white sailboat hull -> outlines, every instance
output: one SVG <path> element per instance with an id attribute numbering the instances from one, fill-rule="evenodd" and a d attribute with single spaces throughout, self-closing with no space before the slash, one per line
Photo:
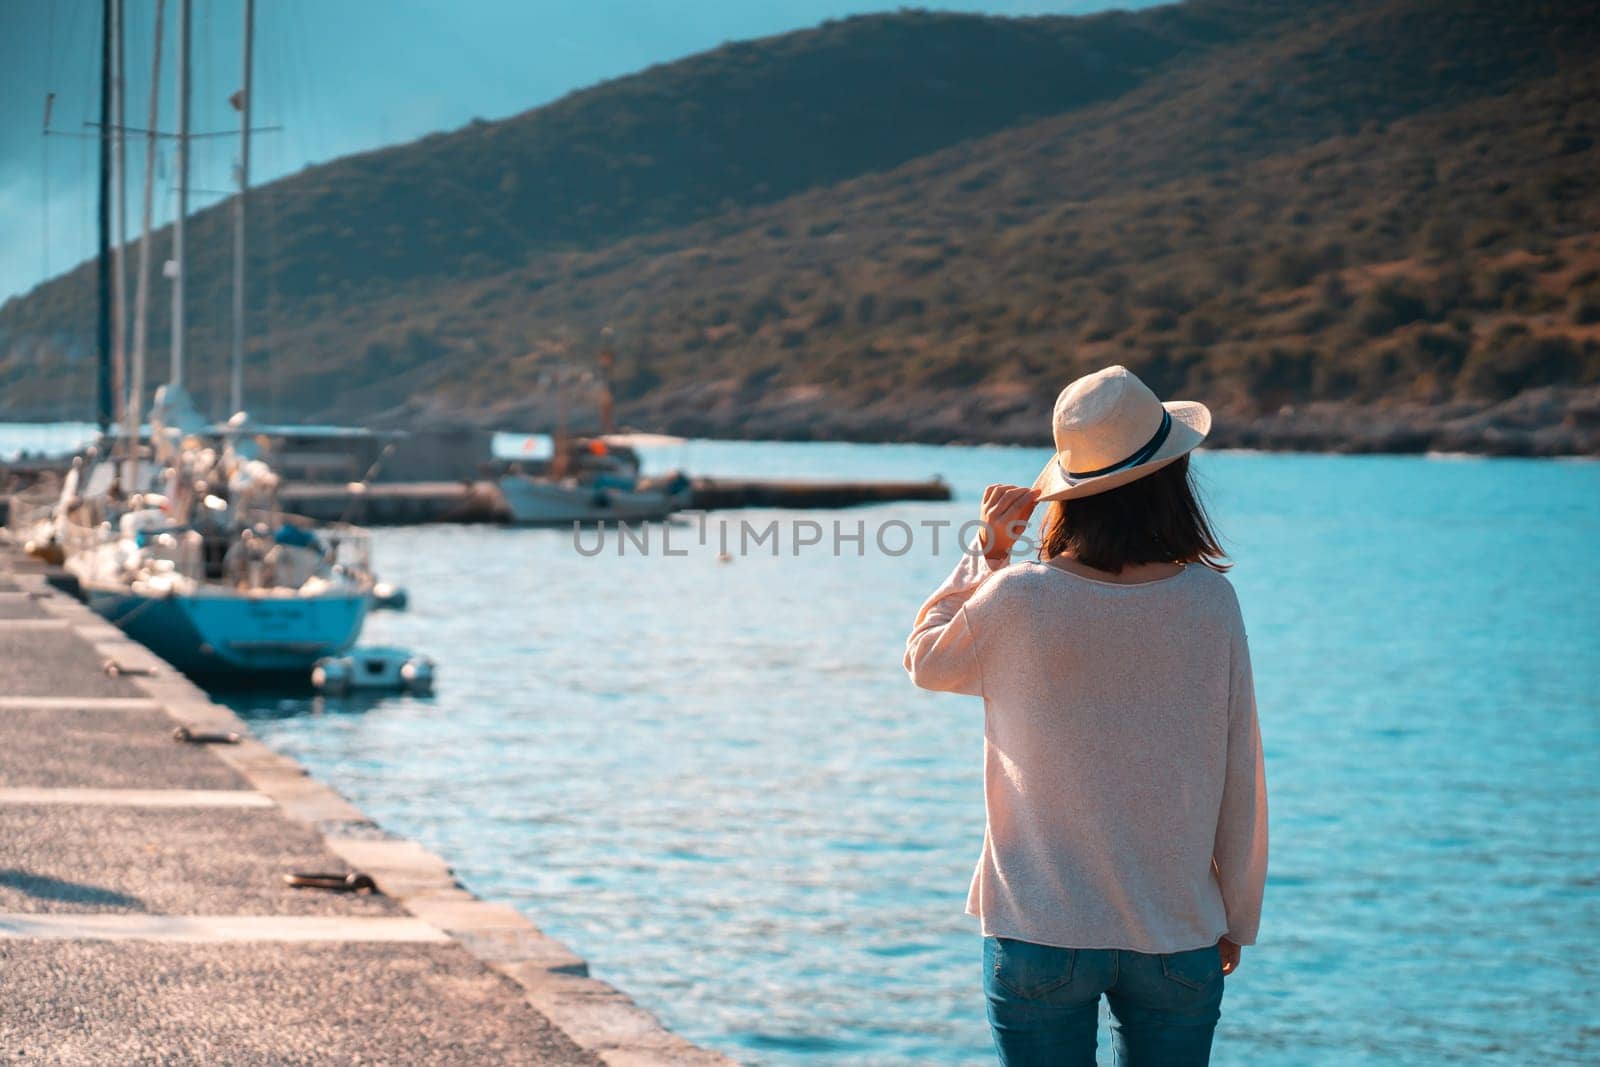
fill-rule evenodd
<path id="1" fill-rule="evenodd" d="M 664 488 L 628 489 L 604 487 L 587 487 L 510 474 L 500 480 L 500 489 L 512 522 L 525 525 L 546 525 L 608 521 L 633 522 L 663 519 L 689 505 L 691 493 L 687 487 L 674 491 Z"/>

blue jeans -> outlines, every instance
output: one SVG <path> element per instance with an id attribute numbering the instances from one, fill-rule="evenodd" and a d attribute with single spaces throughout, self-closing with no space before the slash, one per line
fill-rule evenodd
<path id="1" fill-rule="evenodd" d="M 1215 946 L 1169 954 L 1148 954 L 1125 950 L 1067 949 L 1002 938 L 984 938 L 984 985 L 990 1023 L 1002 1067 L 1091 1067 L 1095 1064 L 1100 995 L 1105 993 L 1112 1014 L 1115 1062 L 1121 1067 L 1203 1067 L 1207 1064 L 1224 988 L 1220 954 Z"/>

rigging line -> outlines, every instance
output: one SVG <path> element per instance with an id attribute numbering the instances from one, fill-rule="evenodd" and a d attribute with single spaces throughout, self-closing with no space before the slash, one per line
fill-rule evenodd
<path id="1" fill-rule="evenodd" d="M 149 281 L 151 270 L 151 238 L 155 166 L 159 149 L 152 139 L 146 145 L 143 161 L 144 184 L 141 190 L 141 230 L 137 266 L 132 368 L 127 407 L 127 424 L 136 464 L 139 438 L 143 424 L 142 407 L 145 384 L 148 327 Z M 159 114 L 159 94 L 165 0 L 156 0 L 148 109 L 150 129 L 157 126 Z"/>
<path id="2" fill-rule="evenodd" d="M 47 85 L 53 80 L 54 68 L 54 49 L 56 12 L 57 4 L 47 4 L 47 33 L 46 38 L 47 44 L 45 62 L 45 81 Z"/>
<path id="3" fill-rule="evenodd" d="M 106 126 L 112 122 L 115 90 L 115 54 L 114 37 L 116 26 L 115 0 L 102 0 L 100 21 L 99 107 L 102 129 L 97 155 L 96 298 L 96 417 L 102 437 L 109 436 L 116 418 L 115 403 L 116 376 L 113 319 L 115 313 L 111 240 L 113 231 L 112 211 L 114 203 L 112 188 L 115 157 Z"/>
<path id="4" fill-rule="evenodd" d="M 308 107 L 304 95 L 308 84 L 303 67 L 305 60 L 304 54 L 291 48 L 286 51 L 286 59 L 277 63 L 279 91 L 283 106 L 282 114 L 294 117 L 297 128 L 297 140 L 301 142 L 301 157 L 309 161 L 322 153 L 325 139 L 321 113 L 319 109 Z M 311 25 L 297 1 L 286 8 L 285 19 L 291 30 L 285 37 L 290 40 L 313 39 L 310 34 Z M 267 35 L 274 45 L 273 55 L 279 55 L 276 37 Z"/>
<path id="5" fill-rule="evenodd" d="M 269 355 L 273 347 L 274 315 L 278 299 L 276 276 L 278 264 L 277 235 L 278 216 L 277 212 L 278 194 L 277 189 L 269 185 L 265 188 L 267 263 L 267 297 L 262 318 L 262 337 Z M 255 78 L 257 87 L 264 81 L 274 84 L 271 80 L 283 68 L 276 60 L 277 53 L 274 36 L 270 33 L 257 35 L 260 41 L 273 43 L 259 53 Z M 280 376 L 268 372 L 267 379 L 272 410 L 280 418 L 282 410 L 282 393 Z M 266 145 L 274 168 L 283 165 L 272 139 Z"/>
<path id="6" fill-rule="evenodd" d="M 504 62 L 485 51 L 473 40 L 468 39 L 451 20 L 445 20 L 439 29 L 454 39 L 457 50 L 472 53 L 478 60 L 474 67 L 475 80 L 494 82 L 506 91 L 506 99 L 518 101 L 510 105 L 515 110 L 497 117 L 501 119 L 510 118 L 558 99 L 565 93 L 560 92 L 543 99 L 535 98 L 529 103 L 525 82 L 519 82 L 501 72 Z"/>
<path id="7" fill-rule="evenodd" d="M 201 104 L 194 126 L 214 127 L 216 123 L 217 87 L 218 81 L 216 49 L 215 14 L 217 4 L 203 4 L 199 38 L 200 48 L 197 91 Z M 218 410 L 217 393 L 225 384 L 226 365 L 221 360 L 211 359 L 193 365 L 192 375 L 197 386 L 201 380 L 199 372 L 203 366 L 205 375 L 203 410 Z M 218 283 L 222 275 L 215 266 L 209 276 L 206 292 L 207 315 L 205 328 L 208 334 L 216 334 L 215 325 L 224 313 L 227 295 L 225 287 Z M 220 161 L 210 143 L 202 143 L 197 153 L 198 169 L 202 184 L 215 184 Z M 213 336 L 210 348 L 216 348 L 217 337 Z M 219 243 L 210 250 L 217 253 L 222 248 Z M 224 178 L 219 184 L 225 186 L 230 183 Z M 191 194 L 196 184 L 191 177 Z"/>
<path id="8" fill-rule="evenodd" d="M 77 247 L 81 250 L 87 243 L 87 234 L 90 229 L 90 198 L 86 193 L 91 186 L 88 179 L 88 163 L 87 140 L 81 140 L 80 145 L 78 183 L 80 195 L 79 227 L 77 237 Z"/>
<path id="9" fill-rule="evenodd" d="M 83 90 L 83 95 L 79 104 L 83 117 L 88 118 L 90 107 L 98 103 L 99 76 L 97 68 L 98 50 L 98 14 L 90 15 L 84 36 L 95 41 L 96 47 L 73 48 L 72 54 L 80 60 L 66 83 Z M 86 247 L 92 247 L 88 235 L 92 230 L 92 212 L 90 190 L 95 187 L 89 178 L 89 157 L 86 142 L 80 141 L 77 181 L 78 201 L 76 241 L 71 261 L 76 262 Z M 91 6 L 91 0 L 72 5 L 67 40 L 71 42 L 79 39 L 79 27 L 85 8 Z M 78 396 L 92 395 L 90 389 L 83 389 Z"/>
<path id="10" fill-rule="evenodd" d="M 97 89 L 98 73 L 96 69 L 97 50 L 90 47 L 73 47 L 74 43 L 80 40 L 79 24 L 85 7 L 95 7 L 91 0 L 74 4 L 68 25 L 69 31 L 66 37 L 70 54 L 76 65 L 62 77 L 65 84 L 83 88 L 84 97 L 80 104 L 83 117 L 87 118 L 92 113 L 90 109 L 98 97 Z M 90 14 L 88 22 L 88 31 L 84 32 L 84 38 L 91 38 L 97 27 L 98 14 Z"/>
<path id="11" fill-rule="evenodd" d="M 47 91 L 44 119 L 44 135 L 41 156 L 41 190 L 42 198 L 41 243 L 42 265 L 41 282 L 50 278 L 50 209 L 49 186 L 49 144 L 48 133 L 55 94 Z M 53 83 L 55 27 L 57 4 L 47 4 L 47 44 L 45 62 L 45 83 L 47 87 Z"/>
<path id="12" fill-rule="evenodd" d="M 266 308 L 263 334 L 269 354 L 273 343 L 273 332 L 275 328 L 274 314 L 279 299 L 277 286 L 278 250 L 277 231 L 279 193 L 275 187 L 267 198 L 268 223 L 267 228 L 268 262 L 267 279 L 268 298 Z M 281 412 L 281 384 L 279 376 L 268 374 L 274 408 Z"/>
<path id="13" fill-rule="evenodd" d="M 241 136 L 240 131 L 236 129 L 230 129 L 187 134 L 187 139 L 192 140 Z M 149 136 L 152 131 L 139 127 L 110 125 L 108 128 L 114 131 L 120 128 L 124 134 L 139 134 Z M 249 133 L 254 134 L 283 131 L 284 127 L 279 124 L 274 126 L 251 127 Z M 51 129 L 48 134 L 56 136 L 97 138 L 98 134 L 81 134 Z M 176 140 L 180 135 L 174 132 L 156 131 L 154 137 L 166 140 Z M 101 123 L 86 120 L 82 125 L 92 128 L 99 128 Z"/>
<path id="14" fill-rule="evenodd" d="M 462 184 L 441 176 L 435 178 L 437 186 L 460 197 L 457 206 L 487 225 L 508 231 L 517 237 L 523 251 L 539 243 L 528 222 L 517 217 L 513 211 L 492 207 L 474 190 Z M 312 108 L 310 114 L 317 129 L 321 159 L 306 160 L 306 165 L 321 165 L 352 154 L 379 151 L 395 146 L 389 143 L 367 148 L 331 150 L 327 146 L 337 143 L 338 138 L 326 134 L 318 109 Z M 304 66 L 305 55 L 294 51 L 292 58 L 296 63 L 296 74 L 304 74 L 297 81 L 303 85 L 317 84 Z M 376 174 L 358 173 L 350 176 L 354 181 L 381 188 L 386 179 Z M 457 31 L 447 27 L 446 31 L 461 39 Z M 522 265 L 519 259 L 515 265 Z"/>
<path id="15" fill-rule="evenodd" d="M 124 131 L 126 86 L 125 7 L 128 0 L 111 0 L 114 14 L 113 61 L 115 75 L 113 99 L 115 126 L 111 131 L 102 130 L 102 135 L 113 137 L 114 154 L 112 158 L 115 221 L 113 273 L 112 370 L 113 409 L 120 415 L 125 415 L 128 361 L 127 218 L 126 138 Z M 136 441 L 128 441 L 127 447 L 136 449 Z"/>
<path id="16" fill-rule="evenodd" d="M 49 123 L 55 93 L 47 93 L 45 110 L 41 157 L 42 227 L 42 281 L 50 278 L 50 237 L 49 154 Z M 51 10 L 53 19 L 54 6 Z"/>

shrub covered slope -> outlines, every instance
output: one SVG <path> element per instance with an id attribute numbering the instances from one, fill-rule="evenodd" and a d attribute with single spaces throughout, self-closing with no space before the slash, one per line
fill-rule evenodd
<path id="1" fill-rule="evenodd" d="M 312 168 L 258 191 L 249 385 L 254 410 L 273 417 L 472 419 L 525 426 L 551 418 L 553 368 L 588 361 L 603 324 L 616 329 L 619 409 L 627 422 L 678 432 L 925 439 L 1035 437 L 1054 391 L 1074 374 L 1114 361 L 1132 366 L 1163 393 L 1203 398 L 1221 411 L 1223 442 L 1366 447 L 1498 447 L 1484 410 L 1545 435 L 1509 450 L 1584 450 L 1600 417 L 1600 24 L 1583 4 L 1508 0 L 1396 0 L 1295 4 L 1200 0 L 1132 14 L 1019 20 L 917 13 L 869 17 L 721 49 L 590 89 L 527 114 Z M 87 265 L 0 307 L 0 417 L 57 417 L 88 412 L 94 274 Z M 192 342 L 198 392 L 220 403 L 226 370 L 227 206 L 200 214 L 191 229 Z M 165 338 L 165 300 L 155 300 L 156 338 Z"/>

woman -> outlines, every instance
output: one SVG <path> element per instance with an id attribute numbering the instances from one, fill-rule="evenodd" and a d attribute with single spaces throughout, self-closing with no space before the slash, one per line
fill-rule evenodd
<path id="1" fill-rule="evenodd" d="M 1196 402 L 1162 402 L 1128 369 L 1116 365 L 1077 380 L 1061 393 L 1054 410 L 1055 455 L 1031 488 L 990 485 L 982 505 L 983 535 L 920 611 L 907 643 L 905 665 L 918 687 L 982 696 L 985 707 L 986 835 L 966 909 L 981 920 L 988 1014 L 1001 1062 L 1009 1067 L 1094 1064 L 1099 997 L 1108 996 L 1119 1065 L 1172 1067 L 1207 1063 L 1225 982 L 1256 935 L 1266 868 L 1267 826 L 1265 783 L 1246 634 L 1220 548 L 1188 479 L 1188 454 L 1209 433 L 1211 413 Z M 1055 502 L 1041 535 L 1038 560 L 1007 566 L 1010 552 L 1038 502 Z"/>

